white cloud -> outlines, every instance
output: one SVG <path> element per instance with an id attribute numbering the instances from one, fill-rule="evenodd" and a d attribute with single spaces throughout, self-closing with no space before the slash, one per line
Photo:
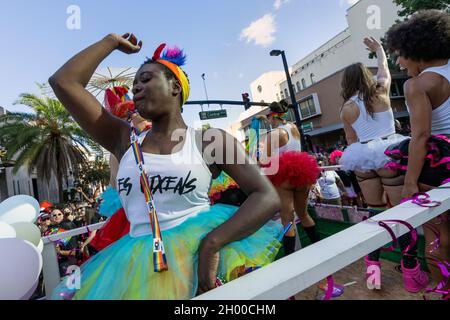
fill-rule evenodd
<path id="1" fill-rule="evenodd" d="M 349 5 L 351 6 L 357 3 L 360 0 L 340 0 L 340 5 L 341 7 L 345 5 Z"/>
<path id="2" fill-rule="evenodd" d="M 249 26 L 241 31 L 240 39 L 242 40 L 245 39 L 249 43 L 253 41 L 255 44 L 264 47 L 266 47 L 270 45 L 276 40 L 274 35 L 277 30 L 273 14 L 266 14 L 261 18 L 252 22 Z"/>
<path id="3" fill-rule="evenodd" d="M 279 10 L 281 6 L 289 2 L 291 0 L 275 0 L 274 5 L 275 10 Z"/>

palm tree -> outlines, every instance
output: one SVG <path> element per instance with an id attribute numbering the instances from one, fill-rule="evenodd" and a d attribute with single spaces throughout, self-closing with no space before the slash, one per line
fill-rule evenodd
<path id="1" fill-rule="evenodd" d="M 24 92 L 14 104 L 28 106 L 34 113 L 8 113 L 0 117 L 0 142 L 8 151 L 7 157 L 11 160 L 15 156 L 14 174 L 23 166 L 27 166 L 29 171 L 36 169 L 39 179 L 49 183 L 52 176 L 56 177 L 58 182 L 59 196 L 61 202 L 63 198 L 63 181 L 69 171 L 77 173 L 80 167 L 87 164 L 87 156 L 93 151 L 101 154 L 101 150 L 73 120 L 68 112 L 59 101 L 44 95 L 40 96 Z"/>

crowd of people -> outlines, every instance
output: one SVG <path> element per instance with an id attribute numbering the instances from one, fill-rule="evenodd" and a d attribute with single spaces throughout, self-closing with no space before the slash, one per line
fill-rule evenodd
<path id="1" fill-rule="evenodd" d="M 84 196 L 87 201 L 83 202 L 74 202 L 62 204 L 53 204 L 47 201 L 41 202 L 41 210 L 36 223 L 40 230 L 43 237 L 53 235 L 67 231 L 98 223 L 106 220 L 106 217 L 101 216 L 98 211 L 99 206 L 95 198 L 88 197 L 79 187 L 78 191 Z M 85 234 L 78 236 L 74 236 L 57 242 L 56 246 L 61 276 L 65 275 L 68 266 L 80 264 L 86 257 L 96 253 L 95 249 L 89 245 L 90 241 L 96 236 L 96 230 L 89 234 Z"/>

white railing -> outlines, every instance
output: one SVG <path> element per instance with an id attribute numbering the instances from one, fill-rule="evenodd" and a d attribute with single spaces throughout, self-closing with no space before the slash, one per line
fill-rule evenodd
<path id="1" fill-rule="evenodd" d="M 433 190 L 429 192 L 432 199 L 443 203 L 439 206 L 434 208 L 424 208 L 408 202 L 388 210 L 367 221 L 359 223 L 321 241 L 274 262 L 267 266 L 197 297 L 193 300 L 243 300 L 286 299 L 304 290 L 323 279 L 360 259 L 369 253 L 391 242 L 391 238 L 386 230 L 373 221 L 388 220 L 404 220 L 416 228 L 445 212 L 450 209 L 450 182 L 445 188 Z M 87 227 L 79 228 L 55 235 L 44 237 L 43 259 L 44 263 L 43 268 L 46 296 L 50 297 L 53 290 L 60 282 L 58 263 L 55 246 L 55 242 L 69 237 L 86 233 L 102 228 L 104 222 Z M 409 229 L 399 224 L 390 224 L 397 237 L 406 233 Z M 323 205 L 331 207 L 346 208 L 341 206 Z"/>
<path id="2" fill-rule="evenodd" d="M 360 259 L 369 253 L 391 242 L 391 238 L 388 232 L 374 221 L 364 221 L 345 230 L 272 263 L 266 267 L 262 268 L 197 297 L 193 300 L 284 300 L 302 291 L 336 272 Z M 443 203 L 439 206 L 432 208 L 421 207 L 410 202 L 405 203 L 388 210 L 371 219 L 376 221 L 385 220 L 402 220 L 408 222 L 414 227 L 418 227 L 450 209 L 450 189 L 441 188 L 429 192 L 432 199 Z M 404 225 L 397 224 L 390 224 L 397 237 L 405 234 L 408 230 Z M 449 183 L 445 187 L 450 187 Z"/>

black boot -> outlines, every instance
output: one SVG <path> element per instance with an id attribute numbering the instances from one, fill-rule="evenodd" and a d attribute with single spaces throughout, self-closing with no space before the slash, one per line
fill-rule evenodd
<path id="1" fill-rule="evenodd" d="M 315 243 L 320 241 L 320 236 L 315 225 L 314 226 L 308 227 L 303 227 L 303 228 L 311 242 L 311 243 Z"/>
<path id="2" fill-rule="evenodd" d="M 285 256 L 295 252 L 295 241 L 296 239 L 294 235 L 294 237 L 284 236 L 283 239 L 283 244 L 284 252 Z"/>

